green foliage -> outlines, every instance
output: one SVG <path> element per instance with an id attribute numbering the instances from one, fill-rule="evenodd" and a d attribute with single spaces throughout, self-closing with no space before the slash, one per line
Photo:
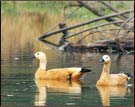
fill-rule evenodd
<path id="1" fill-rule="evenodd" d="M 46 2 L 40 1 L 14 1 L 16 2 L 12 1 L 3 1 L 2 4 L 1 8 L 4 12 L 5 13 L 11 14 L 14 13 L 21 13 L 26 12 L 30 12 L 34 13 L 32 12 L 45 13 L 50 13 L 59 14 L 61 10 L 62 5 L 58 5 L 57 6 L 58 2 L 52 2 L 44 1 Z"/>
<path id="2" fill-rule="evenodd" d="M 1 10 L 5 12 L 3 13 L 7 12 L 6 13 L 10 14 L 15 12 L 15 8 L 14 4 L 9 2 L 3 1 L 1 5 Z"/>
<path id="3" fill-rule="evenodd" d="M 77 5 L 77 2 L 65 1 L 2 1 L 1 9 L 5 15 L 6 14 L 11 15 L 25 13 L 25 12 L 32 13 L 40 13 L 50 15 L 52 14 L 55 15 L 57 14 L 58 15 L 64 16 L 64 6 L 65 6 L 76 3 Z M 69 15 L 71 16 L 67 19 L 71 20 L 75 20 L 77 19 L 85 21 L 86 20 L 90 20 L 95 18 L 98 17 L 87 9 L 83 7 L 79 7 L 81 8 L 75 7 L 69 7 L 65 9 L 65 15 L 67 16 Z M 111 5 L 116 9 L 120 11 L 123 11 L 131 8 L 133 3 L 133 1 L 121 1 L 117 2 L 115 1 L 111 1 Z M 94 7 L 102 12 L 107 15 L 113 13 L 112 11 L 103 5 L 99 2 L 95 2 L 95 3 L 91 5 Z M 72 13 L 76 8 L 79 8 L 73 13 Z M 92 4 L 89 2 L 88 2 L 90 5 Z"/>

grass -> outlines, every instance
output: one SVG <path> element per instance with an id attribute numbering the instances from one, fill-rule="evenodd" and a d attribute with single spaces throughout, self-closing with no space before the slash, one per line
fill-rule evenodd
<path id="1" fill-rule="evenodd" d="M 1 9 L 3 10 L 6 15 L 6 13 L 10 15 L 13 14 L 18 13 L 22 13 L 27 12 L 33 13 L 56 14 L 61 14 L 65 11 L 63 11 L 65 5 L 66 6 L 72 4 L 77 4 L 77 2 L 73 1 L 75 2 L 67 1 L 2 1 Z M 96 16 L 91 12 L 83 7 L 81 7 L 81 8 L 77 10 L 73 16 L 68 19 L 71 19 L 75 20 L 77 18 L 85 20 L 92 18 L 98 17 Z M 116 2 L 112 2 L 111 5 L 117 9 L 123 11 L 131 8 L 133 1 L 129 1 L 127 2 L 121 1 L 120 3 L 115 1 Z M 95 7 L 100 10 L 102 10 L 103 9 L 105 14 L 109 14 L 112 12 L 109 9 L 105 8 L 105 6 L 100 3 L 93 3 L 95 4 L 91 4 Z M 69 7 L 71 8 L 67 8 L 66 11 L 67 14 L 70 14 L 72 10 L 73 10 L 77 7 Z"/>
<path id="2" fill-rule="evenodd" d="M 48 13 L 59 14 L 61 10 L 62 6 L 63 5 L 56 5 L 59 3 L 54 1 L 53 2 L 49 2 L 49 4 L 46 0 L 45 2 L 40 1 L 42 2 L 36 1 L 32 1 L 34 2 L 28 1 L 15 1 L 17 2 L 9 1 L 2 1 L 2 5 L 1 8 L 4 12 L 9 14 L 20 13 L 26 12 L 35 13 Z"/>

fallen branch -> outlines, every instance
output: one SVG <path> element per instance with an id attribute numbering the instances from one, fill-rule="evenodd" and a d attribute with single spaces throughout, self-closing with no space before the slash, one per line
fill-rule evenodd
<path id="1" fill-rule="evenodd" d="M 106 23 L 99 25 L 95 26 L 91 28 L 86 29 L 76 33 L 70 35 L 65 37 L 65 39 L 69 38 L 73 36 L 78 35 L 84 32 L 89 31 L 93 29 L 97 29 L 96 28 L 108 25 L 116 23 L 123 23 L 123 21 L 118 21 L 114 22 Z"/>
<path id="2" fill-rule="evenodd" d="M 120 27 L 120 29 L 127 23 L 135 17 L 133 16 L 131 17 L 124 21 L 124 22 Z M 118 36 L 120 31 L 119 29 L 116 35 L 117 38 Z M 129 31 L 129 30 L 128 29 L 128 31 Z"/>
<path id="3" fill-rule="evenodd" d="M 79 1 L 81 0 L 77 1 L 78 3 L 86 8 L 95 14 L 95 15 L 100 16 L 105 16 L 103 13 L 90 5 L 87 4 L 83 1 Z M 107 17 L 109 18 L 104 19 L 110 22 L 115 21 L 117 20 L 110 18 L 112 17 Z M 117 26 L 121 26 L 119 23 L 113 23 Z M 127 28 L 127 25 L 125 25 L 122 27 Z M 119 17 L 121 15 L 116 16 Z"/>
<path id="4" fill-rule="evenodd" d="M 46 33 L 40 36 L 39 39 L 40 40 L 44 39 L 45 38 L 55 34 L 56 36 L 56 34 L 61 32 L 65 30 L 70 30 L 75 28 L 80 27 L 84 25 L 90 24 L 96 21 L 102 20 L 107 18 L 110 17 L 114 17 L 122 14 L 126 14 L 134 11 L 135 10 L 128 10 L 123 12 L 122 12 L 109 15 L 104 16 L 99 18 L 94 19 L 86 22 L 75 25 L 70 27 L 64 28 L 60 30 L 49 33 Z"/>
<path id="5" fill-rule="evenodd" d="M 121 28 L 117 29 L 113 29 L 101 30 L 96 30 L 92 31 L 78 40 L 76 43 L 78 43 L 84 39 L 88 36 L 95 33 L 100 32 L 110 34 L 115 35 L 115 33 L 112 33 L 107 30 L 119 30 Z M 125 34 L 118 34 L 123 36 Z"/>
<path id="6" fill-rule="evenodd" d="M 119 11 L 114 8 L 108 3 L 104 1 L 98 1 L 100 2 L 107 7 L 114 12 L 119 13 Z M 124 20 L 128 18 L 126 15 L 121 15 L 117 17 L 120 17 L 118 18 L 124 19 Z"/>
<path id="7" fill-rule="evenodd" d="M 94 51 L 95 52 L 100 52 L 104 51 L 104 52 L 109 50 L 110 51 L 114 50 L 118 52 L 122 52 L 121 51 L 117 51 L 118 49 L 117 44 L 115 40 L 116 39 L 111 39 L 113 40 L 101 40 L 94 43 L 91 43 L 87 45 L 79 44 L 70 43 L 66 44 L 63 48 L 66 50 L 70 49 L 75 50 L 81 51 L 88 50 L 92 52 Z M 126 52 L 129 51 L 134 50 L 134 37 L 129 37 L 131 38 L 119 38 L 120 42 L 119 46 L 120 45 L 124 50 L 122 51 Z"/>

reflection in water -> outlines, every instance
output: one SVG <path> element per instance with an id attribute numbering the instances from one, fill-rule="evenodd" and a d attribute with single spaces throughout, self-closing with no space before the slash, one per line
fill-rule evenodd
<path id="1" fill-rule="evenodd" d="M 37 95 L 36 93 L 35 98 L 35 104 L 33 105 L 38 106 L 45 106 L 46 104 L 46 100 L 47 96 L 46 87 L 38 87 L 39 94 Z"/>
<path id="2" fill-rule="evenodd" d="M 37 86 L 39 93 L 39 94 L 35 96 L 35 106 L 44 106 L 46 105 L 47 95 L 47 89 L 51 91 L 52 92 L 64 92 L 69 93 L 73 94 L 71 93 L 79 94 L 80 96 L 81 92 L 81 83 L 80 81 L 76 81 L 60 80 L 43 80 L 35 79 L 35 82 Z"/>
<path id="3" fill-rule="evenodd" d="M 121 68 L 120 67 L 122 55 L 120 53 L 117 57 L 116 62 L 116 64 L 117 68 L 116 66 L 117 70 L 117 71 L 121 71 Z"/>
<path id="4" fill-rule="evenodd" d="M 103 106 L 110 106 L 110 97 L 122 97 L 126 96 L 127 93 L 130 93 L 130 89 L 128 87 L 124 86 L 97 86 L 97 88 L 99 92 Z"/>

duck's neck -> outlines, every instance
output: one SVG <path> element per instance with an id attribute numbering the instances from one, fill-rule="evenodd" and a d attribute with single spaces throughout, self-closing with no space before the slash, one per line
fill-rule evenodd
<path id="1" fill-rule="evenodd" d="M 105 63 L 103 67 L 102 73 L 100 77 L 100 79 L 103 78 L 101 79 L 105 79 L 109 78 L 110 68 L 110 64 L 112 63 L 108 62 L 110 63 Z"/>
<path id="2" fill-rule="evenodd" d="M 45 59 L 41 59 L 43 60 L 40 60 L 39 67 L 40 70 L 46 70 L 46 66 L 47 64 Z"/>

